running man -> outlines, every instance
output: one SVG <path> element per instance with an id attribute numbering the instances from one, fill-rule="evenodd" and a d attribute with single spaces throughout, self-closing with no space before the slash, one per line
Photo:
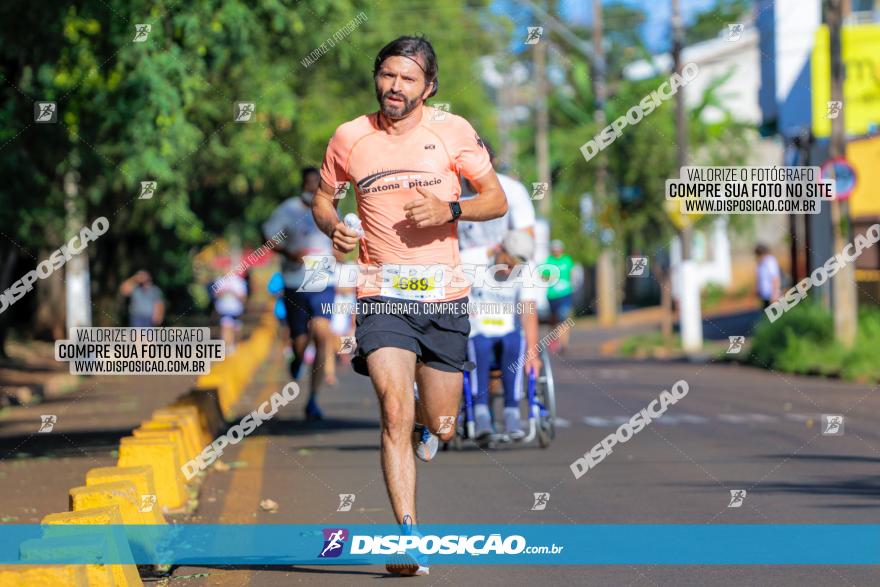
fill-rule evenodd
<path id="1" fill-rule="evenodd" d="M 320 172 L 312 166 L 302 170 L 302 190 L 300 196 L 289 198 L 279 205 L 262 227 L 264 239 L 269 242 L 273 236 L 282 238 L 278 251 L 282 256 L 281 269 L 284 286 L 283 296 L 287 322 L 292 343 L 293 356 L 289 366 L 292 379 L 298 379 L 310 338 L 314 340 L 316 352 L 309 384 L 309 397 L 305 410 L 305 420 L 320 420 L 324 417 L 316 401 L 323 380 L 328 346 L 332 344 L 332 334 L 330 330 L 330 308 L 334 299 L 334 290 L 332 282 L 320 291 L 314 291 L 306 281 L 318 275 L 320 267 L 311 272 L 305 267 L 304 256 L 316 256 L 326 267 L 331 266 L 326 256 L 332 256 L 332 243 L 317 227 L 311 213 L 312 201 L 320 183 Z"/>
<path id="2" fill-rule="evenodd" d="M 422 37 L 401 37 L 384 46 L 375 59 L 373 74 L 379 110 L 340 125 L 329 143 L 321 171 L 322 182 L 312 209 L 317 223 L 341 252 L 350 252 L 360 243 L 358 263 L 365 279 L 358 282 L 357 295 L 361 307 L 357 317 L 355 371 L 370 377 L 380 403 L 382 468 L 392 508 L 403 533 L 416 532 L 416 476 L 413 446 L 422 460 L 430 460 L 436 452 L 439 438 L 451 440 L 455 427 L 440 427 L 458 413 L 467 353 L 469 322 L 466 305 L 469 285 L 460 266 L 456 224 L 457 220 L 485 221 L 502 216 L 508 205 L 482 141 L 467 120 L 455 115 L 438 116 L 423 103 L 437 92 L 438 65 L 432 45 Z M 340 221 L 333 196 L 337 186 L 347 181 L 354 185 L 364 233 L 362 238 Z M 428 574 L 426 562 L 405 554 L 385 566 L 392 574 Z M 479 195 L 459 203 L 461 174 L 471 181 Z M 419 400 L 414 399 L 414 382 L 418 382 Z M 439 307 L 435 302 L 455 302 Z"/>

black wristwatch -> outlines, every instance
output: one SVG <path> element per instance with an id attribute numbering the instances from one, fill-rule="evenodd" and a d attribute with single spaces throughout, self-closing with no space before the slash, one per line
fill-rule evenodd
<path id="1" fill-rule="evenodd" d="M 462 213 L 461 207 L 459 202 L 454 201 L 449 203 L 449 205 L 452 215 L 452 219 L 448 222 L 452 223 L 456 221 L 460 217 Z"/>

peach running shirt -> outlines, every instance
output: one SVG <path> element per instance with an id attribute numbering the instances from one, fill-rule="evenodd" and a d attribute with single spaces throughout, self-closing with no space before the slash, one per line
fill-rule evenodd
<path id="1" fill-rule="evenodd" d="M 362 274 L 381 278 L 358 279 L 357 298 L 379 295 L 417 301 L 448 301 L 468 296 L 469 286 L 460 269 L 457 223 L 418 228 L 405 217 L 404 204 L 423 197 L 415 188 L 420 186 L 445 201 L 458 201 L 461 190 L 459 175 L 476 180 L 492 170 L 488 153 L 480 137 L 464 118 L 435 108 L 424 106 L 420 124 L 403 135 L 389 135 L 378 126 L 378 113 L 366 115 L 340 125 L 329 143 L 320 173 L 326 183 L 335 188 L 349 182 L 355 187 L 359 215 L 365 234 L 360 243 L 358 263 Z M 437 276 L 436 265 L 443 265 L 452 275 Z"/>

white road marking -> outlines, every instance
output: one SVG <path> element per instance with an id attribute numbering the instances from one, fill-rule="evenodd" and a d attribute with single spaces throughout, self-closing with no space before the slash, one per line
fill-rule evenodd
<path id="1" fill-rule="evenodd" d="M 596 427 L 608 427 L 612 425 L 612 422 L 604 418 L 592 416 L 588 416 L 583 418 L 583 422 L 588 425 Z"/>
<path id="2" fill-rule="evenodd" d="M 709 419 L 702 416 L 691 414 L 682 414 L 678 417 L 684 422 L 694 424 L 703 424 L 709 421 Z"/>
<path id="3" fill-rule="evenodd" d="M 749 424 L 769 424 L 778 422 L 780 418 L 772 415 L 757 413 L 727 414 L 719 414 L 714 419 L 694 414 L 665 414 L 651 422 L 667 426 L 676 426 L 682 424 L 693 424 L 700 425 L 709 423 L 715 419 L 719 421 L 734 425 Z M 582 422 L 589 426 L 606 428 L 611 427 L 616 427 L 630 420 L 632 416 L 584 416 Z M 816 417 L 802 414 L 784 414 L 785 418 L 801 422 L 805 422 Z"/>
<path id="4" fill-rule="evenodd" d="M 629 371 L 622 369 L 603 369 L 598 369 L 598 374 L 599 378 L 606 379 L 627 379 L 629 376 Z"/>

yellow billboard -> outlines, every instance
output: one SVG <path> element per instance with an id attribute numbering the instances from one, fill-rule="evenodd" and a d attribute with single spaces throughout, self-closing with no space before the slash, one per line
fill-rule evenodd
<path id="1" fill-rule="evenodd" d="M 865 135 L 871 124 L 880 125 L 880 25 L 872 24 L 843 26 L 842 30 L 841 49 L 845 70 L 844 93 L 842 113 L 845 121 L 845 128 L 848 135 Z M 812 94 L 812 123 L 814 135 L 818 137 L 829 137 L 831 130 L 831 117 L 836 109 L 833 104 L 829 109 L 830 95 L 830 64 L 828 27 L 824 25 L 817 30 L 811 62 Z"/>
<path id="2" fill-rule="evenodd" d="M 850 197 L 850 216 L 855 217 L 880 217 L 880 136 L 868 139 L 849 142 L 847 146 L 847 159 L 856 171 L 856 186 Z"/>

